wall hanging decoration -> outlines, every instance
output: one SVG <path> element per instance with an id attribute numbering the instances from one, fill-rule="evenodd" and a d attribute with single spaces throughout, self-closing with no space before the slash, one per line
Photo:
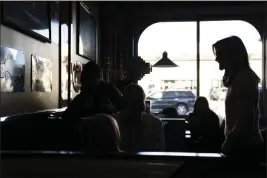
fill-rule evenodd
<path id="1" fill-rule="evenodd" d="M 81 56 L 90 60 L 96 60 L 96 21 L 95 19 L 84 3 L 80 2 L 79 1 L 77 8 L 77 54 Z"/>
<path id="2" fill-rule="evenodd" d="M 2 23 L 14 29 L 32 37 L 41 41 L 46 42 L 51 42 L 51 11 L 50 2 L 44 1 L 19 1 L 15 3 L 11 1 L 6 1 L 2 2 Z"/>
<path id="3" fill-rule="evenodd" d="M 52 90 L 52 60 L 47 59 L 34 55 L 31 56 L 32 60 L 32 81 L 31 85 L 32 87 L 32 91 L 39 92 L 51 92 Z"/>
<path id="4" fill-rule="evenodd" d="M 79 62 L 75 61 L 77 62 L 72 63 L 72 82 L 73 88 L 76 93 L 80 92 L 81 85 L 80 76 L 81 78 L 82 66 Z"/>
<path id="5" fill-rule="evenodd" d="M 15 49 L 3 46 L 0 46 L 0 79 L 1 83 L 0 90 L 2 92 L 24 92 L 25 69 L 25 64 L 24 53 Z"/>

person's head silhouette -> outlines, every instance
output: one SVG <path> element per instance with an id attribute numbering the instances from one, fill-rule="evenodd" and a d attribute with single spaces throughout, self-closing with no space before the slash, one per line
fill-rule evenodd
<path id="1" fill-rule="evenodd" d="M 82 122 L 81 129 L 82 143 L 84 151 L 103 152 L 115 152 L 119 151 L 120 137 L 120 133 L 118 125 L 115 119 L 108 115 L 101 114 L 94 116 L 91 118 L 87 118 Z"/>
<path id="2" fill-rule="evenodd" d="M 208 111 L 210 109 L 209 106 L 208 100 L 204 97 L 200 96 L 201 97 L 198 97 L 195 103 L 194 108 L 194 112 L 197 113 L 202 113 Z"/>
<path id="3" fill-rule="evenodd" d="M 99 82 L 103 80 L 103 71 L 100 66 L 93 61 L 91 61 L 85 64 L 81 73 L 81 79 L 80 77 L 82 87 L 81 90 L 82 91 L 87 89 L 88 88 L 96 86 Z"/>
<path id="4" fill-rule="evenodd" d="M 228 37 L 218 41 L 212 46 L 214 54 L 215 54 L 216 58 L 215 60 L 219 63 L 219 69 L 221 70 L 225 70 L 225 74 L 223 80 L 224 85 L 227 87 L 231 85 L 232 79 L 238 72 L 244 69 L 249 68 L 250 68 L 249 63 L 249 59 L 248 54 L 246 48 L 244 44 L 240 38 L 236 36 L 231 36 L 229 37 Z"/>
<path id="5" fill-rule="evenodd" d="M 220 66 L 220 70 L 238 70 L 240 69 L 249 67 L 249 63 L 248 54 L 245 46 L 243 42 L 239 37 L 235 36 L 230 36 L 232 37 L 225 38 L 216 42 L 213 46 L 213 50 L 216 56 L 216 60 L 219 64 Z"/>
<path id="6" fill-rule="evenodd" d="M 145 111 L 146 107 L 145 100 L 145 95 L 144 91 L 141 86 L 132 83 L 125 87 L 123 94 L 123 98 L 125 110 L 128 112 L 134 114 L 132 115 L 140 114 Z"/>

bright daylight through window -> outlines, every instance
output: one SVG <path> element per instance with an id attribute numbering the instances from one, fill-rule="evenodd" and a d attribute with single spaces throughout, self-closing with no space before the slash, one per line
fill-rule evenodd
<path id="1" fill-rule="evenodd" d="M 168 58 L 174 62 L 179 67 L 167 68 L 159 68 L 153 67 L 151 73 L 146 75 L 137 83 L 142 86 L 146 93 L 148 100 L 151 100 L 151 112 L 155 114 L 159 113 L 163 108 L 172 107 L 176 109 L 179 115 L 186 115 L 191 112 L 196 98 L 197 84 L 197 22 L 160 22 L 150 26 L 144 31 L 140 37 L 138 45 L 138 56 L 141 56 L 144 60 L 152 65 L 161 59 L 164 51 L 168 52 Z M 200 33 L 200 37 L 199 50 L 200 54 L 199 83 L 199 88 L 200 96 L 205 96 L 208 100 L 211 108 L 222 120 L 225 116 L 224 106 L 224 102 L 227 89 L 223 86 L 221 81 L 224 71 L 220 71 L 212 50 L 212 44 L 219 40 L 232 35 L 236 35 L 242 39 L 247 49 L 249 56 L 251 68 L 256 72 L 258 76 L 262 79 L 262 45 L 260 39 L 260 35 L 256 29 L 249 23 L 242 21 L 204 21 L 199 23 Z"/>

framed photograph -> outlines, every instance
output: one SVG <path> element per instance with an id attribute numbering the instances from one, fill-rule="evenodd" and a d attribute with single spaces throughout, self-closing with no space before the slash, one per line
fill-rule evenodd
<path id="1" fill-rule="evenodd" d="M 77 54 L 87 59 L 92 60 L 96 60 L 96 29 L 97 27 L 95 18 L 93 16 L 84 3 L 80 2 L 79 2 L 77 6 Z"/>
<path id="2" fill-rule="evenodd" d="M 51 92 L 52 90 L 52 60 L 47 59 L 34 55 L 31 56 L 32 60 L 32 80 L 31 84 L 32 88 L 32 91 L 39 92 Z"/>
<path id="3" fill-rule="evenodd" d="M 12 28 L 20 32 L 30 36 L 34 38 L 43 42 L 47 42 L 51 43 L 51 6 L 50 8 L 51 3 L 47 1 L 19 1 L 15 2 L 11 1 L 3 1 L 1 5 L 2 9 L 2 22 L 3 24 Z"/>
<path id="4" fill-rule="evenodd" d="M 0 87 L 0 91 L 3 92 L 24 92 L 25 70 L 25 62 L 24 53 L 15 49 L 3 46 L 0 46 L 0 83 L 1 83 Z"/>
<path id="5" fill-rule="evenodd" d="M 73 88 L 76 93 L 80 92 L 81 85 L 81 81 L 80 76 L 81 78 L 82 67 L 81 63 L 76 61 L 77 62 L 72 63 L 72 82 Z"/>

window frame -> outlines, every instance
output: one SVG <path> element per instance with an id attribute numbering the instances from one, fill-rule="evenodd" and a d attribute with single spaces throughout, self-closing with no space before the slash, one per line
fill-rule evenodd
<path id="1" fill-rule="evenodd" d="M 175 21 L 175 22 L 196 22 L 196 34 L 197 32 L 196 39 L 196 49 L 197 47 L 196 54 L 196 74 L 197 72 L 196 81 L 196 98 L 200 96 L 200 22 L 208 22 L 217 21 L 215 22 L 224 21 L 242 21 L 247 23 L 251 25 L 257 30 L 260 35 L 262 43 L 262 76 L 261 85 L 263 86 L 262 90 L 262 94 L 260 98 L 263 102 L 261 107 L 266 109 L 266 105 L 267 103 L 263 101 L 266 97 L 266 93 L 267 83 L 265 73 L 266 75 L 266 68 L 267 64 L 266 60 L 267 56 L 266 54 L 267 38 L 267 34 L 263 35 L 257 26 L 251 22 L 247 20 L 238 18 L 227 18 L 223 19 L 209 19 L 205 20 L 201 19 L 191 20 L 179 20 Z M 139 35 L 134 46 L 134 50 L 133 48 L 134 54 L 138 54 L 138 46 L 139 40 L 144 31 L 149 27 L 154 24 L 158 23 L 163 22 L 163 21 L 157 21 L 159 22 L 150 23 L 150 25 L 147 25 Z M 263 114 L 266 118 L 266 112 L 263 108 Z M 165 22 L 174 22 L 174 21 L 164 21 Z"/>

